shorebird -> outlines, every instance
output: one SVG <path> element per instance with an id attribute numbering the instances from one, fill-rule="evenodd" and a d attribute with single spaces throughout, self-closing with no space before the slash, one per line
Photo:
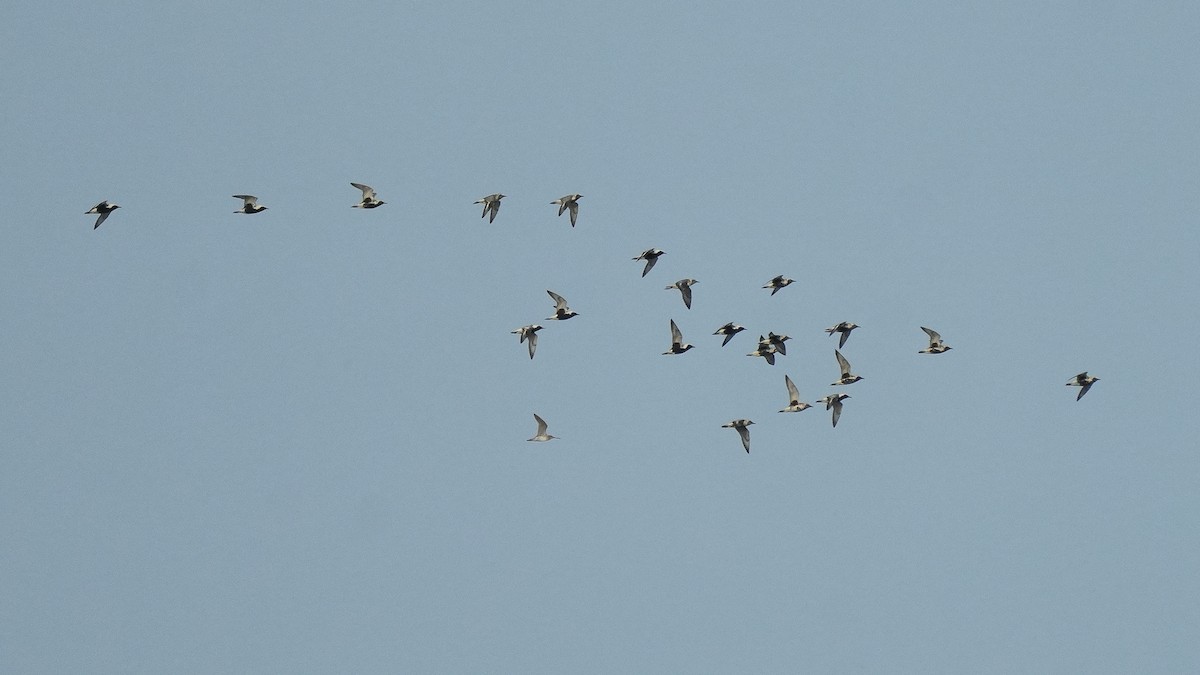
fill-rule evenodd
<path id="1" fill-rule="evenodd" d="M 537 432 L 535 436 L 526 441 L 544 442 L 552 439 L 560 438 L 547 433 L 548 425 L 540 416 L 535 413 L 533 415 L 537 423 Z"/>
<path id="2" fill-rule="evenodd" d="M 659 257 L 666 252 L 656 248 L 652 248 L 643 252 L 637 257 L 633 258 L 634 261 L 641 260 L 645 260 L 646 263 L 641 277 L 645 277 L 649 271 L 653 268 Z"/>
<path id="3" fill-rule="evenodd" d="M 674 355 L 681 354 L 694 347 L 694 345 L 684 343 L 681 333 L 676 324 L 672 318 L 670 325 L 672 336 L 672 344 L 669 351 L 662 354 L 665 355 Z"/>
<path id="4" fill-rule="evenodd" d="M 233 198 L 243 200 L 244 204 L 242 208 L 234 212 L 235 213 L 255 214 L 267 209 L 268 207 L 257 205 L 257 197 L 250 195 L 233 195 Z"/>
<path id="5" fill-rule="evenodd" d="M 733 428 L 737 430 L 741 438 L 744 448 L 748 454 L 750 451 L 750 444 L 748 426 L 755 423 L 747 419 L 736 419 L 722 425 L 722 428 Z"/>
<path id="6" fill-rule="evenodd" d="M 1065 384 L 1067 386 L 1076 386 L 1081 387 L 1076 400 L 1080 400 L 1088 391 L 1094 383 L 1098 381 L 1100 378 L 1088 375 L 1087 370 L 1075 376 Z"/>
<path id="7" fill-rule="evenodd" d="M 565 210 L 569 210 L 571 226 L 575 227 L 577 217 L 579 208 L 578 200 L 584 196 L 577 194 L 570 194 L 550 203 L 555 204 L 560 206 L 557 216 L 561 216 Z"/>
<path id="8" fill-rule="evenodd" d="M 832 426 L 836 427 L 841 414 L 844 400 L 851 397 L 847 394 L 839 393 L 837 394 L 830 394 L 818 400 L 817 403 L 825 403 L 827 411 L 832 408 Z"/>
<path id="9" fill-rule="evenodd" d="M 692 294 L 691 285 L 698 283 L 698 280 L 688 278 L 680 280 L 669 286 L 665 287 L 665 290 L 677 289 L 681 292 L 683 301 L 686 308 L 690 309 L 692 302 Z"/>
<path id="10" fill-rule="evenodd" d="M 489 223 L 493 223 L 500 207 L 500 202 L 506 195 L 496 193 L 482 198 L 474 202 L 476 204 L 483 204 L 483 209 L 481 217 L 487 217 L 490 211 Z"/>
<path id="11" fill-rule="evenodd" d="M 540 325 L 533 324 L 522 327 L 511 332 L 519 335 L 519 341 L 523 343 L 528 339 L 528 350 L 530 358 L 533 359 L 537 344 L 538 337 L 536 333 L 544 327 Z"/>
<path id="12" fill-rule="evenodd" d="M 725 336 L 721 347 L 725 346 L 731 340 L 733 336 L 742 331 L 745 330 L 745 327 L 729 322 L 718 329 L 712 335 L 723 335 Z"/>
<path id="13" fill-rule="evenodd" d="M 552 291 L 547 290 L 548 295 L 555 301 L 555 315 L 546 319 L 549 320 L 566 320 L 578 315 L 578 313 L 573 311 L 569 308 L 566 300 L 560 295 Z"/>
<path id="14" fill-rule="evenodd" d="M 864 378 L 851 373 L 851 367 L 849 362 L 841 355 L 839 351 L 835 349 L 835 354 L 837 358 L 841 372 L 841 376 L 838 381 L 833 382 L 832 385 L 846 385 L 854 383 Z"/>
<path id="15" fill-rule="evenodd" d="M 764 337 L 760 335 L 757 350 L 746 355 L 750 357 L 761 357 L 765 359 L 769 365 L 775 365 L 775 355 L 777 351 L 775 347 Z"/>
<path id="16" fill-rule="evenodd" d="M 793 283 L 793 279 L 786 278 L 782 275 L 778 275 L 766 283 L 762 288 L 767 289 L 771 289 L 771 294 L 772 296 L 781 289 Z"/>
<path id="17" fill-rule="evenodd" d="M 843 347 L 853 329 L 860 327 L 858 325 L 851 322 L 844 322 L 844 321 L 824 330 L 830 335 L 836 332 L 841 334 L 838 347 Z"/>
<path id="18" fill-rule="evenodd" d="M 106 200 L 96 205 L 84 214 L 89 215 L 98 214 L 99 216 L 96 221 L 93 229 L 96 229 L 105 221 L 112 211 L 120 207 L 119 205 L 111 203 Z"/>
<path id="19" fill-rule="evenodd" d="M 789 395 L 789 405 L 785 408 L 780 410 L 779 413 L 794 412 L 800 412 L 812 406 L 808 403 L 800 401 L 798 391 L 789 376 L 785 375 L 785 382 Z"/>
<path id="20" fill-rule="evenodd" d="M 769 332 L 767 338 L 768 342 L 773 346 L 780 355 L 786 355 L 785 341 L 791 339 L 790 336 L 782 334 L 776 334 L 772 332 Z"/>
<path id="21" fill-rule="evenodd" d="M 375 190 L 369 186 L 363 184 L 351 182 L 352 186 L 362 191 L 362 199 L 358 204 L 352 205 L 356 208 L 361 208 L 372 209 L 387 203 L 376 198 Z"/>
<path id="22" fill-rule="evenodd" d="M 939 333 L 929 328 L 921 326 L 921 329 L 929 336 L 929 344 L 928 348 L 919 351 L 918 353 L 935 354 L 941 354 L 953 348 L 944 343 Z"/>

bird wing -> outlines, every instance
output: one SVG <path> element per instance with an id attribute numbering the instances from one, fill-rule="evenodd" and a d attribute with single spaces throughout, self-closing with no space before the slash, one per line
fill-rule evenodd
<path id="1" fill-rule="evenodd" d="M 1082 386 L 1077 396 L 1077 401 L 1081 399 L 1088 391 L 1091 387 L 1093 383 L 1089 383 L 1082 385 Z"/>
<path id="2" fill-rule="evenodd" d="M 835 398 L 829 403 L 832 407 L 832 424 L 835 428 L 840 417 L 843 405 L 840 398 Z M 827 409 L 830 407 L 827 404 Z"/>
<path id="3" fill-rule="evenodd" d="M 567 309 L 568 305 L 567 301 L 560 295 L 552 291 L 547 290 L 548 295 L 555 301 L 556 305 L 555 309 Z"/>
<path id="4" fill-rule="evenodd" d="M 673 345 L 677 345 L 682 344 L 683 339 L 681 333 L 673 319 L 670 321 L 670 325 L 672 336 L 672 341 Z"/>
<path id="5" fill-rule="evenodd" d="M 111 214 L 111 211 L 101 212 L 94 225 L 94 230 L 98 228 L 107 218 Z"/>
<path id="6" fill-rule="evenodd" d="M 537 344 L 538 338 L 537 334 L 534 332 L 530 332 L 528 335 L 528 350 L 530 358 L 533 359 Z"/>
<path id="7" fill-rule="evenodd" d="M 642 275 L 644 278 L 657 262 L 657 257 L 646 257 L 646 263 Z"/>
<path id="8" fill-rule="evenodd" d="M 850 331 L 846 330 L 841 332 L 839 343 L 839 349 L 843 347 L 848 338 Z"/>
<path id="9" fill-rule="evenodd" d="M 929 337 L 931 347 L 938 345 L 942 342 L 942 338 L 938 332 L 929 328 L 921 326 L 921 329 L 926 332 Z"/>
<path id="10" fill-rule="evenodd" d="M 351 185 L 356 188 L 363 192 L 363 200 L 373 199 L 376 193 L 371 187 L 366 185 L 352 182 Z"/>
<path id="11" fill-rule="evenodd" d="M 749 431 L 747 426 L 741 425 L 736 427 L 737 431 L 738 431 L 745 449 L 748 454 L 750 451 Z"/>
<path id="12" fill-rule="evenodd" d="M 252 195 L 233 195 L 233 198 L 239 199 L 243 200 L 246 206 L 254 206 L 257 201 L 257 197 Z"/>
<path id="13" fill-rule="evenodd" d="M 681 285 L 680 289 L 686 308 L 690 309 L 692 304 L 692 292 L 690 284 L 686 284 Z"/>
<path id="14" fill-rule="evenodd" d="M 537 436 L 543 435 L 547 432 L 548 426 L 544 419 L 535 413 L 533 415 L 538 425 L 537 430 Z"/>
<path id="15" fill-rule="evenodd" d="M 789 376 L 785 375 L 785 383 L 789 393 L 790 404 L 795 405 L 799 399 L 798 390 Z"/>
<path id="16" fill-rule="evenodd" d="M 840 353 L 840 351 L 835 350 L 835 354 L 843 377 L 849 376 L 851 372 L 851 367 L 849 362 Z"/>
<path id="17" fill-rule="evenodd" d="M 572 227 L 575 227 L 576 222 L 579 210 L 579 206 L 577 202 L 573 201 L 569 203 L 570 219 Z M 561 217 L 561 209 L 559 214 Z"/>

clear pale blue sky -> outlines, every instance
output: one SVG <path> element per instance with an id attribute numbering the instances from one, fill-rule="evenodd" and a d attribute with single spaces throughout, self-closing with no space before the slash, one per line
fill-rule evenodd
<path id="1" fill-rule="evenodd" d="M 300 9 L 293 3 L 137 2 L 15 4 L 0 27 L 6 241 L 0 249 L 0 440 L 0 670 L 23 673 L 584 672 L 1195 672 L 1200 670 L 1200 459 L 1195 405 L 1200 173 L 1200 8 L 1190 2 L 762 4 L 361 3 Z M 822 408 L 784 416 L 786 372 L 812 402 L 838 374 L 826 327 L 844 319 L 861 323 L 844 350 L 860 375 L 836 430 Z M 777 367 L 743 356 L 768 329 L 794 336 Z M 547 325 L 533 362 L 510 331 L 531 321 Z M 585 195 L 575 230 L 548 202 L 573 191 Z M 662 287 L 684 276 L 699 279 L 692 311 Z M 387 206 L 359 211 L 350 180 L 374 185 Z M 1063 383 L 1083 369 L 1103 378 L 1080 403 Z M 921 324 L 939 329 L 954 351 L 924 357 Z M 581 316 L 556 325 L 545 289 L 561 292 Z M 494 191 L 509 195 L 492 226 L 471 202 Z M 97 232 L 83 212 L 104 198 L 123 205 Z M 697 350 L 665 358 L 671 317 Z M 668 252 L 646 279 L 631 258 L 653 245 Z M 722 422 L 754 418 L 750 456 Z M 711 333 L 727 320 L 750 327 L 724 349 Z M 268 212 L 233 215 L 237 193 L 257 194 Z M 532 445 L 535 410 L 563 440 Z M 759 286 L 780 272 L 799 281 L 772 298 Z"/>

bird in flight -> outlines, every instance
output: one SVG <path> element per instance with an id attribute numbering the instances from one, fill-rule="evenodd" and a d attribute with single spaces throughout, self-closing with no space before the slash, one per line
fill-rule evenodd
<path id="1" fill-rule="evenodd" d="M 771 294 L 772 296 L 780 290 L 794 282 L 793 279 L 786 278 L 782 275 L 778 275 L 766 283 L 763 287 L 765 289 L 771 289 Z"/>
<path id="2" fill-rule="evenodd" d="M 839 393 L 837 394 L 830 394 L 818 400 L 817 403 L 825 403 L 827 411 L 832 409 L 832 426 L 836 427 L 841 414 L 844 400 L 851 397 L 847 394 Z"/>
<path id="3" fill-rule="evenodd" d="M 528 342 L 528 347 L 529 357 L 533 360 L 537 344 L 538 337 L 536 332 L 544 328 L 540 325 L 533 324 L 522 327 L 511 332 L 519 335 L 519 342 Z"/>
<path id="4" fill-rule="evenodd" d="M 352 205 L 356 208 L 374 209 L 386 203 L 376 197 L 376 193 L 374 189 L 364 184 L 351 182 L 352 187 L 356 188 L 362 191 L 362 198 L 359 203 Z"/>
<path id="5" fill-rule="evenodd" d="M 790 336 L 783 334 L 776 334 L 770 331 L 767 336 L 768 341 L 776 350 L 781 355 L 786 356 L 786 351 L 785 342 L 790 339 Z"/>
<path id="6" fill-rule="evenodd" d="M 547 433 L 548 426 L 544 419 L 535 413 L 534 412 L 533 416 L 537 423 L 537 432 L 534 436 L 526 441 L 543 442 L 558 438 L 560 438 Z"/>
<path id="7" fill-rule="evenodd" d="M 841 374 L 840 379 L 832 383 L 832 385 L 846 385 L 854 383 L 863 379 L 862 377 L 851 373 L 851 368 L 850 364 L 838 350 L 835 350 L 835 354 L 838 361 Z"/>
<path id="8" fill-rule="evenodd" d="M 98 228 L 108 217 L 112 211 L 120 207 L 119 205 L 111 203 L 106 200 L 96 205 L 84 214 L 88 215 L 99 214 L 94 226 L 94 230 Z"/>
<path id="9" fill-rule="evenodd" d="M 729 341 L 738 333 L 746 329 L 745 327 L 729 322 L 718 329 L 712 335 L 725 335 L 722 345 L 722 347 L 728 344 Z"/>
<path id="10" fill-rule="evenodd" d="M 578 200 L 584 196 L 577 194 L 564 195 L 559 199 L 550 203 L 560 206 L 558 213 L 559 217 L 568 209 L 570 213 L 570 222 L 572 227 L 575 227 L 579 209 Z"/>
<path id="11" fill-rule="evenodd" d="M 836 332 L 841 334 L 838 347 L 840 348 L 844 346 L 852 330 L 859 327 L 858 325 L 851 322 L 844 322 L 844 321 L 824 330 L 830 335 L 834 334 Z"/>
<path id="12" fill-rule="evenodd" d="M 233 195 L 233 198 L 243 200 L 244 204 L 242 208 L 235 211 L 234 213 L 254 214 L 266 210 L 268 207 L 257 205 L 257 197 L 250 195 Z"/>
<path id="13" fill-rule="evenodd" d="M 769 365 L 775 365 L 775 355 L 777 351 L 768 339 L 761 335 L 760 336 L 757 347 L 755 351 L 746 355 L 750 357 L 763 357 Z"/>
<path id="14" fill-rule="evenodd" d="M 793 412 L 800 412 L 812 406 L 808 403 L 800 401 L 798 390 L 789 376 L 785 375 L 785 384 L 788 390 L 789 398 L 789 405 L 779 411 L 780 413 Z"/>
<path id="15" fill-rule="evenodd" d="M 483 209 L 481 217 L 487 217 L 490 211 L 489 223 L 493 223 L 500 207 L 500 202 L 506 195 L 495 193 L 482 198 L 474 202 L 476 204 L 483 204 Z"/>
<path id="16" fill-rule="evenodd" d="M 750 443 L 748 426 L 755 423 L 747 419 L 736 419 L 722 425 L 722 428 L 733 428 L 737 430 L 741 438 L 745 450 L 748 454 L 750 451 Z"/>
<path id="17" fill-rule="evenodd" d="M 673 319 L 670 322 L 672 338 L 672 343 L 669 351 L 662 354 L 665 355 L 673 355 L 682 354 L 695 346 L 684 342 L 681 333 Z"/>
<path id="18" fill-rule="evenodd" d="M 669 286 L 665 287 L 665 290 L 677 289 L 681 292 L 683 301 L 686 308 L 690 309 L 692 302 L 692 293 L 691 286 L 699 281 L 698 280 L 688 278 L 680 280 Z"/>
<path id="19" fill-rule="evenodd" d="M 646 263 L 641 277 L 645 277 L 649 271 L 653 268 L 660 256 L 665 254 L 665 252 L 656 248 L 652 248 L 643 252 L 637 257 L 633 258 L 634 261 L 641 260 L 645 260 Z"/>
<path id="20" fill-rule="evenodd" d="M 555 301 L 555 315 L 546 319 L 549 320 L 566 320 L 578 315 L 578 313 L 573 311 L 569 308 L 566 300 L 560 295 L 552 291 L 547 290 L 548 295 Z"/>
<path id="21" fill-rule="evenodd" d="M 941 354 L 953 348 L 944 343 L 939 333 L 929 328 L 921 326 L 921 329 L 929 336 L 929 344 L 928 348 L 919 351 L 918 353 L 933 354 Z"/>
<path id="22" fill-rule="evenodd" d="M 1093 384 L 1101 378 L 1088 375 L 1087 370 L 1073 377 L 1066 384 L 1066 386 L 1076 386 L 1081 387 L 1076 400 L 1080 400 L 1089 390 Z"/>

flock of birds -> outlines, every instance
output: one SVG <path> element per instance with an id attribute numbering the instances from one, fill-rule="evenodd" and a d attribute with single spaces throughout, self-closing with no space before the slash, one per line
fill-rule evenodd
<path id="1" fill-rule="evenodd" d="M 830 335 L 839 334 L 839 339 L 835 354 L 841 376 L 829 386 L 851 385 L 864 379 L 859 375 L 854 374 L 850 363 L 841 352 L 852 332 L 860 326 L 851 322 L 841 322 L 824 330 Z M 791 336 L 769 332 L 766 336 L 760 335 L 756 348 L 746 356 L 763 358 L 769 365 L 775 365 L 777 354 L 786 356 L 786 342 Z M 832 425 L 836 428 L 848 393 L 829 393 L 816 401 L 831 412 Z M 580 194 L 569 194 L 549 203 L 559 206 L 558 217 L 569 211 L 570 225 L 575 228 L 578 216 Z M 535 354 L 541 325 L 530 324 L 512 331 L 527 348 L 531 360 Z M 800 400 L 799 391 L 789 376 L 784 374 L 789 403 L 779 413 L 801 412 L 813 406 Z M 373 209 L 386 204 L 369 185 L 352 182 L 351 186 L 361 191 L 361 200 L 353 208 Z M 496 193 L 481 198 L 473 203 L 482 205 L 482 217 L 493 223 L 498 214 L 504 194 Z M 546 291 L 554 303 L 554 314 L 546 319 L 561 321 L 577 316 L 563 296 L 550 290 Z M 695 347 L 685 341 L 673 318 L 670 322 L 671 345 L 662 355 L 680 355 Z M 928 346 L 917 353 L 923 354 L 942 354 L 952 349 L 934 329 L 921 326 L 928 338 Z M 120 205 L 104 200 L 88 210 L 84 215 L 98 215 L 93 228 L 97 230 Z M 1080 400 L 1099 379 L 1084 371 L 1071 378 L 1065 385 L 1080 388 L 1075 401 Z M 735 419 L 720 426 L 738 431 L 745 452 L 750 453 L 749 426 L 755 423 L 749 419 Z M 668 286 L 665 290 L 678 290 L 687 309 L 692 307 L 692 287 L 698 280 L 685 277 Z M 269 208 L 259 204 L 256 195 L 232 195 L 244 205 L 233 213 L 256 214 Z M 633 261 L 644 261 L 643 278 L 651 271 L 665 251 L 651 247 L 635 257 Z M 730 322 L 717 329 L 712 335 L 724 336 L 721 346 L 725 346 L 746 327 Z M 542 442 L 559 438 L 548 433 L 548 423 L 534 412 L 537 431 L 528 441 Z M 762 288 L 770 290 L 772 296 L 793 283 L 793 279 L 780 275 L 769 280 Z"/>

